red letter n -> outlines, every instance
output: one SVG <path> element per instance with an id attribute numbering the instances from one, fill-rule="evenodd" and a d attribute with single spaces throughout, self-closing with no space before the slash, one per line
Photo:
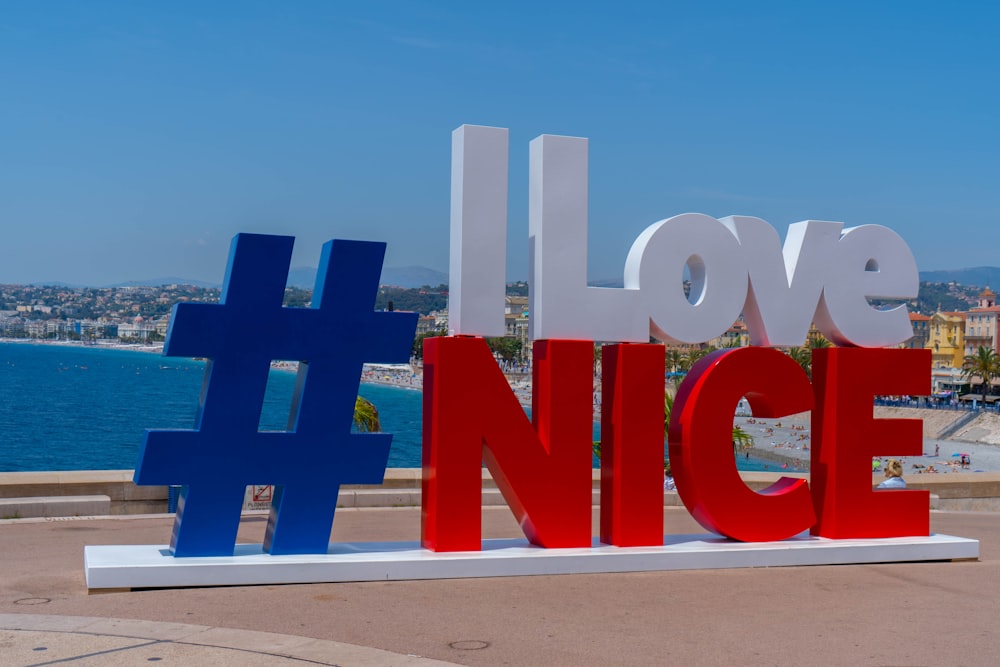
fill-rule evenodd
<path id="1" fill-rule="evenodd" d="M 487 466 L 530 543 L 546 547 L 578 547 L 591 545 L 592 466 L 591 461 L 593 344 L 589 341 L 550 340 L 534 342 L 532 426 L 483 339 L 470 337 L 442 337 L 426 339 L 424 353 L 422 528 L 422 546 L 438 552 L 481 550 L 482 462 Z"/>

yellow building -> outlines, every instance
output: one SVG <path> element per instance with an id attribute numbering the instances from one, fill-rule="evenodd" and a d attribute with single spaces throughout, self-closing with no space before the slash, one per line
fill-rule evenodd
<path id="1" fill-rule="evenodd" d="M 930 319 L 926 347 L 932 350 L 932 360 L 933 368 L 962 368 L 965 354 L 964 344 L 966 314 L 959 312 L 936 312 Z"/>
<path id="2" fill-rule="evenodd" d="M 739 347 L 744 347 L 749 345 L 749 335 L 746 324 L 741 320 L 737 320 L 726 332 L 719 336 L 706 342 L 706 345 L 717 349 Z"/>

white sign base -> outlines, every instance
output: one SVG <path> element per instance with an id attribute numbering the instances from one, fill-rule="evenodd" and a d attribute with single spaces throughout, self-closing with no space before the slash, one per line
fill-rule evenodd
<path id="1" fill-rule="evenodd" d="M 432 579 L 761 567 L 904 562 L 978 559 L 979 540 L 941 535 L 899 538 L 832 540 L 802 535 L 780 542 L 740 543 L 711 534 L 666 536 L 665 546 L 621 548 L 595 542 L 592 548 L 546 549 L 532 546 L 523 539 L 483 540 L 483 551 L 438 553 L 422 549 L 417 542 L 333 543 L 327 554 L 273 556 L 263 552 L 261 545 L 237 545 L 233 557 L 171 557 L 166 546 L 146 545 L 93 546 L 85 547 L 85 570 L 88 589 L 151 588 Z"/>

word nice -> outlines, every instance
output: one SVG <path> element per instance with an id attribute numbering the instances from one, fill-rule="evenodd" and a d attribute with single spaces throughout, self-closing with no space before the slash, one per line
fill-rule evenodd
<path id="1" fill-rule="evenodd" d="M 919 455 L 922 445 L 920 420 L 873 419 L 872 396 L 882 393 L 928 393 L 930 350 L 842 348 L 816 350 L 813 382 L 788 355 L 767 347 L 718 350 L 697 363 L 677 393 L 670 424 L 669 449 L 678 494 L 695 519 L 712 532 L 745 542 L 780 541 L 808 530 L 815 536 L 836 539 L 929 535 L 929 493 L 921 490 L 872 491 L 870 464 L 873 454 Z M 591 491 L 592 342 L 568 340 L 537 341 L 534 345 L 532 425 L 527 419 L 485 343 L 477 337 L 439 337 L 425 341 L 422 542 L 433 551 L 474 551 L 480 549 L 482 461 L 486 465 L 530 542 L 543 548 L 591 546 Z M 624 547 L 663 545 L 663 345 L 617 344 L 603 347 L 603 377 L 600 536 L 603 543 Z M 732 414 L 744 395 L 756 415 L 774 419 L 812 409 L 811 487 L 802 479 L 784 477 L 759 493 L 747 488 L 737 471 L 731 443 Z"/>

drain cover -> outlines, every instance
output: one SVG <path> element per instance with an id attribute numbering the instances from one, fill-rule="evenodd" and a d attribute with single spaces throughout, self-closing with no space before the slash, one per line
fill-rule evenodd
<path id="1" fill-rule="evenodd" d="M 490 646 L 489 642 L 478 640 L 461 640 L 449 643 L 450 647 L 457 650 L 479 650 L 484 649 Z"/>

